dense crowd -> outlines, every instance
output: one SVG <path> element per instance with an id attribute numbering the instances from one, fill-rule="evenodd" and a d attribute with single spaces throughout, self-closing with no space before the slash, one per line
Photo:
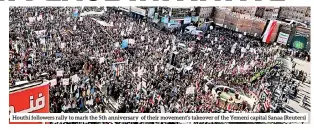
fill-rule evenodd
<path id="1" fill-rule="evenodd" d="M 11 7 L 10 12 L 10 81 L 13 86 L 16 82 L 37 79 L 44 75 L 46 80 L 57 82 L 51 82 L 50 91 L 50 101 L 51 113 L 69 112 L 74 113 L 78 112 L 99 113 L 113 112 L 124 113 L 188 113 L 231 112 L 266 112 L 277 111 L 280 107 L 273 110 L 262 107 L 258 109 L 248 106 L 239 110 L 222 110 L 216 105 L 219 98 L 212 95 L 212 88 L 216 85 L 223 85 L 232 87 L 242 94 L 250 96 L 249 92 L 260 93 L 266 88 L 274 92 L 271 86 L 289 86 L 294 83 L 283 79 L 279 80 L 288 82 L 277 83 L 272 76 L 281 75 L 288 75 L 289 71 L 284 71 L 277 63 L 276 58 L 285 55 L 285 51 L 273 45 L 262 43 L 258 39 L 219 27 L 208 28 L 204 36 L 197 36 L 186 34 L 180 29 L 171 32 L 158 29 L 155 24 L 142 19 L 133 17 L 126 13 L 108 7 L 102 14 L 93 14 L 82 16 L 77 16 L 73 12 L 77 11 L 81 14 L 91 11 L 99 12 L 103 11 L 104 7 Z M 281 92 L 279 98 L 275 99 L 270 95 L 265 95 L 277 104 L 284 98 L 289 98 Z M 264 71 L 264 75 L 252 80 L 256 74 Z M 121 44 L 125 39 L 129 39 L 127 46 Z M 194 87 L 192 92 L 187 93 L 187 88 Z M 109 23 L 104 27 L 101 22 Z M 261 106 L 261 102 L 254 107 Z"/>

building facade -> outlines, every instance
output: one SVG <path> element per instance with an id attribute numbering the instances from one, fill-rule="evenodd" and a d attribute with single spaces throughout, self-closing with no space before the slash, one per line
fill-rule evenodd
<path id="1" fill-rule="evenodd" d="M 280 7 L 257 7 L 256 11 L 255 16 L 258 17 L 271 20 L 273 19 L 277 19 Z"/>
<path id="2" fill-rule="evenodd" d="M 242 14 L 250 15 L 251 16 L 255 16 L 256 11 L 257 9 L 258 8 L 253 6 L 253 7 L 242 6 L 244 7 L 233 7 L 232 11 L 235 12 Z"/>
<path id="3" fill-rule="evenodd" d="M 212 16 L 213 8 L 215 7 L 197 7 L 196 10 L 197 13 L 195 14 L 199 14 L 197 15 L 201 18 L 206 18 L 204 19 L 209 18 Z"/>
<path id="4" fill-rule="evenodd" d="M 308 16 L 310 11 L 307 11 L 311 8 L 309 7 L 281 7 L 279 13 L 279 18 L 283 20 L 288 19 L 295 20 L 301 22 L 305 22 L 306 20 L 306 16 Z"/>

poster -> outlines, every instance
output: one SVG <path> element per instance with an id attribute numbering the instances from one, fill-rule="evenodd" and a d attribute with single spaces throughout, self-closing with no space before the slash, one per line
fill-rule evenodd
<path id="1" fill-rule="evenodd" d="M 52 79 L 50 82 L 50 85 L 53 86 L 57 85 L 57 80 L 56 79 Z"/>
<path id="2" fill-rule="evenodd" d="M 65 43 L 61 43 L 61 44 L 60 48 L 63 49 L 65 48 Z"/>
<path id="3" fill-rule="evenodd" d="M 300 50 L 305 50 L 307 46 L 307 42 L 308 42 L 307 38 L 301 35 L 295 35 L 291 41 L 290 46 L 292 48 L 294 48 Z"/>
<path id="4" fill-rule="evenodd" d="M 71 80 L 74 84 L 75 83 L 79 82 L 79 78 L 76 73 L 75 75 L 71 76 Z"/>
<path id="5" fill-rule="evenodd" d="M 128 47 L 128 40 L 126 39 L 122 41 L 121 48 L 124 49 Z"/>
<path id="6" fill-rule="evenodd" d="M 62 85 L 69 85 L 69 78 L 65 78 L 67 79 L 62 79 Z"/>
<path id="7" fill-rule="evenodd" d="M 184 24 L 190 24 L 191 22 L 191 17 L 185 17 L 184 20 Z"/>
<path id="8" fill-rule="evenodd" d="M 62 77 L 63 75 L 63 71 L 61 70 L 62 71 L 57 71 L 57 75 L 58 77 Z"/>
<path id="9" fill-rule="evenodd" d="M 231 48 L 231 53 L 234 53 L 235 52 L 235 48 Z"/>
<path id="10" fill-rule="evenodd" d="M 277 39 L 277 43 L 283 44 L 286 45 L 288 41 L 289 38 L 289 34 L 288 34 L 281 32 L 280 32 Z"/>
<path id="11" fill-rule="evenodd" d="M 244 53 L 246 52 L 246 49 L 243 47 L 241 47 L 241 52 Z"/>
<path id="12" fill-rule="evenodd" d="M 102 64 L 104 62 L 105 58 L 103 57 L 102 56 L 99 60 L 99 63 Z"/>
<path id="13" fill-rule="evenodd" d="M 29 17 L 29 23 L 33 23 L 36 19 L 36 17 Z"/>
<path id="14" fill-rule="evenodd" d="M 40 38 L 40 44 L 45 44 L 46 40 L 45 42 L 45 38 Z"/>
<path id="15" fill-rule="evenodd" d="M 153 18 L 154 17 L 155 9 L 156 8 L 149 8 L 148 12 L 148 16 L 149 18 Z"/>
<path id="16" fill-rule="evenodd" d="M 192 16 L 191 21 L 195 22 L 195 23 L 199 20 L 199 16 Z"/>
<path id="17" fill-rule="evenodd" d="M 135 40 L 133 39 L 129 39 L 129 41 L 128 41 L 131 45 L 134 44 L 135 44 Z"/>

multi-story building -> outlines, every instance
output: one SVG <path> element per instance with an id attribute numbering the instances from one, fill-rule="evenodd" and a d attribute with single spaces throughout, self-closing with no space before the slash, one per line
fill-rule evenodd
<path id="1" fill-rule="evenodd" d="M 212 16 L 213 8 L 215 7 L 198 7 L 194 10 L 196 11 L 196 15 L 197 15 L 201 18 L 206 18 L 204 19 L 209 18 Z"/>
<path id="2" fill-rule="evenodd" d="M 307 7 L 307 10 L 305 16 L 305 23 L 306 21 L 309 25 L 311 22 L 310 23 L 311 19 L 311 7 Z"/>
<path id="3" fill-rule="evenodd" d="M 242 14 L 250 15 L 251 16 L 255 16 L 255 14 L 257 9 L 258 8 L 253 6 L 251 7 L 246 6 L 240 7 L 241 6 L 237 7 L 233 7 L 232 11 L 235 12 Z"/>
<path id="4" fill-rule="evenodd" d="M 256 11 L 255 16 L 258 17 L 266 19 L 277 19 L 280 7 L 257 7 Z"/>
<path id="5" fill-rule="evenodd" d="M 279 18 L 283 20 L 288 19 L 295 20 L 301 22 L 305 22 L 307 12 L 310 12 L 308 11 L 309 7 L 281 7 L 279 13 Z"/>
<path id="6" fill-rule="evenodd" d="M 216 7 L 214 8 L 221 9 L 228 10 L 232 11 L 233 10 L 233 6 L 218 6 L 220 7 Z"/>
<path id="7" fill-rule="evenodd" d="M 169 7 L 171 11 L 170 13 L 171 17 L 176 18 L 182 18 L 186 16 L 190 16 L 191 15 L 191 11 L 193 7 Z"/>

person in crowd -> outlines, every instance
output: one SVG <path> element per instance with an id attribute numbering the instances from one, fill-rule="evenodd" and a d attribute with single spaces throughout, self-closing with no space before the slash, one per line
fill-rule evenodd
<path id="1" fill-rule="evenodd" d="M 10 55 L 9 59 L 10 81 L 12 85 L 20 81 L 40 79 L 42 74 L 46 74 L 46 80 L 50 81 L 50 113 L 106 113 L 110 112 L 125 113 L 208 113 L 221 112 L 225 110 L 229 112 L 244 111 L 260 112 L 261 109 L 254 109 L 245 104 L 241 104 L 242 109 L 231 108 L 227 110 L 227 106 L 219 106 L 218 100 L 212 92 L 215 85 L 224 85 L 232 87 L 240 94 L 250 96 L 252 92 L 257 93 L 263 92 L 269 89 L 271 85 L 276 85 L 272 75 L 288 75 L 283 71 L 273 71 L 274 66 L 278 67 L 276 59 L 281 53 L 272 45 L 264 44 L 254 38 L 223 28 L 217 26 L 206 31 L 206 35 L 202 37 L 186 34 L 178 28 L 170 32 L 157 29 L 155 24 L 144 20 L 140 17 L 131 17 L 129 14 L 111 7 L 10 7 L 10 39 L 9 43 Z M 192 92 L 188 91 L 191 86 L 195 88 Z M 266 94 L 265 98 L 270 100 L 270 95 Z M 262 102 L 255 106 L 262 106 Z M 272 84 L 263 88 L 267 84 Z"/>

